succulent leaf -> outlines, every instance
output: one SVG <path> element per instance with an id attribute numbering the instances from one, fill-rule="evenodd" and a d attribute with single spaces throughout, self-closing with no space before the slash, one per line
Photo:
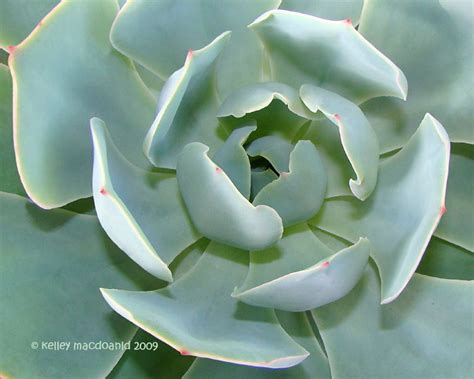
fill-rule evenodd
<path id="1" fill-rule="evenodd" d="M 278 178 L 278 177 L 272 169 L 269 168 L 262 171 L 252 170 L 251 173 L 251 199 L 254 199 L 261 189 L 273 181 Z"/>
<path id="2" fill-rule="evenodd" d="M 388 305 L 380 305 L 380 287 L 375 268 L 371 267 L 356 288 L 346 297 L 336 302 L 315 310 L 313 312 L 327 351 L 332 375 L 337 378 L 356 377 L 376 378 L 389 376 L 402 377 L 463 378 L 472 368 L 470 356 L 474 353 L 472 342 L 472 324 L 468 321 L 472 316 L 471 298 L 473 293 L 473 281 L 465 281 L 441 279 L 415 274 L 406 289 L 396 302 Z"/>
<path id="3" fill-rule="evenodd" d="M 278 99 L 286 105 L 290 111 L 299 116 L 308 119 L 315 119 L 315 110 L 309 111 L 301 100 L 296 89 L 283 83 L 271 82 L 265 82 L 243 87 L 233 93 L 223 101 L 219 108 L 217 115 L 222 118 L 232 116 L 236 118 L 240 118 L 246 115 L 263 109 L 269 106 L 274 99 Z"/>
<path id="4" fill-rule="evenodd" d="M 231 130 L 237 127 L 247 124 L 251 121 L 257 122 L 257 130 L 252 137 L 254 139 L 272 136 L 283 138 L 290 142 L 297 136 L 300 129 L 308 120 L 316 117 L 315 113 L 308 110 L 299 97 L 297 90 L 285 84 L 273 82 L 262 83 L 244 87 L 232 93 L 223 101 L 218 110 L 217 115 L 226 128 Z"/>
<path id="5" fill-rule="evenodd" d="M 379 0 L 365 0 L 364 8 L 359 27 L 360 33 L 391 59 L 395 61 L 406 75 L 410 86 L 410 92 L 406 103 L 393 99 L 375 99 L 362 106 L 364 112 L 372 123 L 379 138 L 382 152 L 390 151 L 403 146 L 414 132 L 420 119 L 428 112 L 438 119 L 446 128 L 452 142 L 474 143 L 474 116 L 472 110 L 474 99 L 474 56 L 472 4 L 468 1 L 458 1 L 402 0 L 394 2 Z M 397 38 L 393 37 L 393 30 L 397 30 Z"/>
<path id="6" fill-rule="evenodd" d="M 70 376 L 72 372 L 79 377 L 105 377 L 124 352 L 120 349 L 84 350 L 68 351 L 72 354 L 49 350 L 41 346 L 42 342 L 57 341 L 85 343 L 104 341 L 110 343 L 128 342 L 133 338 L 136 328 L 113 314 L 101 298 L 98 288 L 105 285 L 138 290 L 150 288 L 156 281 L 132 262 L 108 240 L 95 216 L 82 215 L 59 209 L 46 212 L 20 196 L 0 192 L 0 207 L 2 214 L 0 218 L 1 242 L 0 289 L 1 313 L 0 368 L 2 377 L 32 378 L 37 377 L 62 378 Z"/>
<path id="7" fill-rule="evenodd" d="M 0 191 L 22 195 L 26 194 L 23 188 L 16 168 L 15 155 L 13 145 L 12 114 L 12 83 L 8 66 L 0 63 L 0 160 L 1 164 L 0 177 Z"/>
<path id="8" fill-rule="evenodd" d="M 361 236 L 367 236 L 374 247 L 372 255 L 378 266 L 382 281 L 382 300 L 384 304 L 394 300 L 406 286 L 421 259 L 431 236 L 445 210 L 444 204 L 449 162 L 449 140 L 442 126 L 431 115 L 427 114 L 408 144 L 398 153 L 381 164 L 376 189 L 369 199 L 361 203 L 350 197 L 335 198 L 325 202 L 323 208 L 312 223 L 316 226 L 354 242 Z"/>
<path id="9" fill-rule="evenodd" d="M 355 30 L 351 23 L 345 20 L 339 21 L 331 21 L 295 12 L 278 10 L 265 13 L 248 26 L 253 29 L 262 41 L 270 60 L 271 74 L 272 79 L 297 88 L 304 84 L 313 84 L 338 93 L 351 101 L 359 103 L 376 96 L 393 96 L 406 99 L 407 87 L 406 78 L 398 68 L 377 50 Z"/>
<path id="10" fill-rule="evenodd" d="M 175 169 L 177 156 L 186 144 L 197 141 L 205 141 L 211 148 L 212 154 L 222 143 L 222 138 L 226 131 L 219 132 L 219 124 L 215 116 L 217 109 L 217 97 L 214 86 L 214 72 L 216 60 L 230 37 L 230 32 L 222 34 L 207 46 L 199 50 L 189 52 L 184 65 L 181 69 L 172 74 L 165 84 L 158 101 L 158 113 L 145 139 L 144 148 L 145 153 L 151 162 L 158 167 Z"/>
<path id="11" fill-rule="evenodd" d="M 473 230 L 474 220 L 474 215 L 472 211 L 473 198 L 474 194 L 474 146 L 467 144 L 451 144 L 451 150 L 449 175 L 446 199 L 446 207 L 447 211 L 435 232 L 434 235 L 464 248 L 474 253 L 474 234 Z"/>
<path id="12" fill-rule="evenodd" d="M 342 145 L 347 156 L 357 176 L 356 180 L 350 179 L 349 183 L 352 193 L 361 200 L 367 199 L 374 189 L 377 181 L 377 175 L 379 154 L 379 150 L 377 138 L 367 119 L 362 112 L 356 105 L 336 94 L 311 85 L 303 85 L 300 90 L 300 95 L 303 101 L 310 110 L 315 111 L 319 109 L 330 121 L 338 127 Z"/>
<path id="13" fill-rule="evenodd" d="M 216 243 L 211 243 L 201 258 L 191 272 L 164 289 L 150 292 L 137 292 L 118 290 L 102 290 L 103 295 L 111 307 L 121 315 L 179 351 L 183 354 L 252 366 L 279 368 L 290 367 L 297 364 L 307 357 L 308 352 L 294 342 L 278 323 L 274 311 L 242 304 L 228 295 L 235 286 L 242 281 L 247 270 L 247 255 L 243 251 Z"/>
<path id="14" fill-rule="evenodd" d="M 247 147 L 247 154 L 252 157 L 255 157 L 259 156 L 264 158 L 269 161 L 274 169 L 280 173 L 284 172 L 288 173 L 290 162 L 290 155 L 295 146 L 283 138 L 277 135 L 270 135 L 253 140 Z"/>
<path id="15" fill-rule="evenodd" d="M 305 313 L 297 313 L 277 311 L 277 317 L 283 327 L 292 338 L 309 352 L 311 355 L 298 365 L 287 369 L 276 370 L 267 368 L 258 368 L 240 365 L 234 365 L 207 359 L 196 359 L 183 379 L 216 378 L 238 379 L 245 378 L 274 379 L 312 379 L 316 376 L 321 379 L 330 378 L 330 374 L 327 359 L 313 333 L 307 317 Z"/>
<path id="16" fill-rule="evenodd" d="M 93 191 L 95 205 L 98 216 L 102 226 L 112 240 L 125 252 L 148 272 L 166 281 L 172 281 L 171 273 L 167 266 L 180 252 L 197 240 L 200 236 L 187 216 L 185 206 L 180 196 L 177 180 L 174 174 L 164 174 L 148 172 L 135 167 L 131 164 L 120 154 L 108 135 L 105 124 L 100 120 L 95 118 L 91 120 L 91 127 L 94 150 Z"/>
<path id="17" fill-rule="evenodd" d="M 169 0 L 155 1 L 137 0 L 130 1 L 123 7 L 112 28 L 111 37 L 112 43 L 117 49 L 140 63 L 163 78 L 167 77 L 181 66 L 184 58 L 189 49 L 194 50 L 206 45 L 222 33 L 228 30 L 232 31 L 232 38 L 218 65 L 217 87 L 221 97 L 242 85 L 258 82 L 262 79 L 263 62 L 264 56 L 258 40 L 245 26 L 265 11 L 277 8 L 281 0 L 246 0 L 235 2 L 211 2 L 207 0 Z"/>
<path id="18" fill-rule="evenodd" d="M 253 202 L 254 205 L 266 205 L 276 210 L 279 215 L 282 219 L 283 225 L 287 227 L 310 219 L 318 212 L 324 200 L 327 186 L 327 177 L 325 168 L 314 145 L 309 141 L 300 140 L 296 145 L 290 155 L 289 166 L 289 171 L 281 173 L 279 178 L 266 186 L 257 194 Z"/>
<path id="19" fill-rule="evenodd" d="M 18 44 L 28 36 L 34 28 L 41 26 L 42 18 L 46 15 L 59 3 L 59 0 L 44 0 L 40 1 L 22 0 L 13 0 L 0 1 L 0 47 L 6 49 L 10 46 L 14 46 Z"/>
<path id="20" fill-rule="evenodd" d="M 191 219 L 199 232 L 209 239 L 247 250 L 263 249 L 277 242 L 281 237 L 283 230 L 282 220 L 275 210 L 265 205 L 255 207 L 241 194 L 223 170 L 214 163 L 207 155 L 208 147 L 200 143 L 195 142 L 187 145 L 179 156 L 177 168 L 177 177 L 180 190 Z"/>
<path id="21" fill-rule="evenodd" d="M 422 260 L 417 270 L 418 273 L 434 277 L 449 279 L 470 280 L 474 280 L 474 254 L 467 250 L 438 238 L 433 237 L 430 241 Z"/>
<path id="22" fill-rule="evenodd" d="M 111 24 L 118 10 L 116 2 L 112 0 L 98 1 L 63 1 L 47 16 L 42 24 L 11 52 L 9 63 L 13 78 L 14 94 L 14 133 L 18 170 L 26 192 L 35 203 L 44 208 L 54 208 L 91 195 L 92 159 L 92 146 L 88 130 L 90 117 L 94 115 L 109 123 L 111 135 L 124 155 L 133 163 L 143 167 L 148 165 L 141 152 L 140 146 L 153 116 L 153 98 L 141 81 L 129 60 L 116 52 L 111 46 L 108 38 Z"/>
<path id="23" fill-rule="evenodd" d="M 368 240 L 362 239 L 352 246 L 335 253 L 323 244 L 311 231 L 306 224 L 301 224 L 292 228 L 287 229 L 282 239 L 274 246 L 264 251 L 252 252 L 249 273 L 243 285 L 231 294 L 241 301 L 252 305 L 279 309 L 294 312 L 309 310 L 337 300 L 348 293 L 355 285 L 364 272 L 368 260 L 370 247 Z"/>
<path id="24" fill-rule="evenodd" d="M 349 19 L 354 25 L 358 24 L 361 12 L 364 4 L 364 0 L 342 0 L 337 1 L 333 0 L 282 0 L 282 5 L 278 8 L 287 10 L 306 14 L 330 20 L 340 20 Z"/>
<path id="25" fill-rule="evenodd" d="M 330 198 L 338 196 L 349 195 L 353 194 L 348 184 L 350 180 L 354 178 L 354 170 L 348 158 L 341 142 L 340 129 L 335 127 L 334 123 L 325 117 L 322 119 L 311 122 L 308 128 L 300 139 L 310 140 L 316 147 L 327 170 L 328 182 L 326 198 Z"/>
<path id="26" fill-rule="evenodd" d="M 212 158 L 213 162 L 221 168 L 227 174 L 229 178 L 243 196 L 248 200 L 250 196 L 251 184 L 251 168 L 248 156 L 242 145 L 244 144 L 250 134 L 256 130 L 256 125 L 238 128 L 232 132 L 226 141 L 217 151 Z"/>

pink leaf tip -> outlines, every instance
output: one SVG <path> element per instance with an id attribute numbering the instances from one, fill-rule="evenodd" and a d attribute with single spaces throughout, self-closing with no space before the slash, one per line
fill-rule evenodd
<path id="1" fill-rule="evenodd" d="M 352 20 L 349 18 L 347 18 L 343 20 L 344 23 L 348 25 L 352 25 Z"/>
<path id="2" fill-rule="evenodd" d="M 181 355 L 186 356 L 190 355 L 189 351 L 185 350 L 181 350 L 179 351 Z"/>
<path id="3" fill-rule="evenodd" d="M 193 50 L 191 49 L 189 49 L 187 54 L 186 59 L 187 61 L 191 59 L 193 55 Z"/>
<path id="4" fill-rule="evenodd" d="M 12 45 L 8 45 L 10 46 L 7 46 L 7 50 L 9 54 L 13 54 L 16 49 L 16 46 Z"/>
<path id="5" fill-rule="evenodd" d="M 322 265 L 322 267 L 327 267 L 331 264 L 330 263 L 329 261 L 325 261 Z"/>
<path id="6" fill-rule="evenodd" d="M 222 172 L 222 169 L 220 167 L 216 166 L 215 171 L 218 173 Z"/>
<path id="7" fill-rule="evenodd" d="M 447 209 L 445 205 L 442 205 L 440 209 L 440 216 L 442 216 L 446 213 Z"/>
<path id="8" fill-rule="evenodd" d="M 341 118 L 339 114 L 335 114 L 333 115 L 337 122 L 341 122 Z"/>
<path id="9" fill-rule="evenodd" d="M 107 195 L 107 192 L 105 188 L 103 187 L 102 187 L 99 192 L 101 193 L 99 194 L 106 195 Z"/>

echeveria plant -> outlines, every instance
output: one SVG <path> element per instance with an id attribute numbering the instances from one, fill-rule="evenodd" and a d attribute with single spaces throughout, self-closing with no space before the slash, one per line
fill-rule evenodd
<path id="1" fill-rule="evenodd" d="M 468 0 L 258 0 L 130 0 L 121 5 L 114 0 L 4 0 L 0 2 L 0 44 L 5 51 L 0 68 L 1 156 L 1 247 L 0 378 L 294 378 L 464 378 L 474 375 L 473 360 L 473 111 L 473 4 Z"/>

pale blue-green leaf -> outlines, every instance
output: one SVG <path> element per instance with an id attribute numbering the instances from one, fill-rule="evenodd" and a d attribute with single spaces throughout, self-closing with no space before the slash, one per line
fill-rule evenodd
<path id="1" fill-rule="evenodd" d="M 25 194 L 16 166 L 15 156 L 13 144 L 12 106 L 12 85 L 10 73 L 8 66 L 0 63 L 0 168 L 0 190 L 4 192 L 15 193 L 21 195 Z"/>
<path id="2" fill-rule="evenodd" d="M 33 201 L 44 208 L 58 207 L 80 198 L 91 196 L 92 160 L 92 145 L 89 130 L 89 119 L 93 116 L 100 117 L 110 125 L 112 138 L 124 155 L 133 163 L 143 167 L 149 166 L 141 150 L 141 142 L 153 118 L 154 101 L 130 61 L 114 50 L 109 41 L 109 29 L 118 9 L 116 0 L 98 1 L 63 1 L 43 21 L 42 25 L 17 47 L 10 56 L 10 67 L 12 71 L 14 91 L 14 134 L 18 168 L 25 190 Z"/>
<path id="3" fill-rule="evenodd" d="M 287 105 L 280 100 L 276 99 L 270 103 L 270 105 L 258 111 L 250 113 L 241 118 L 235 118 L 231 116 L 218 119 L 228 131 L 239 127 L 247 125 L 251 122 L 257 122 L 257 129 L 252 135 L 251 140 L 257 139 L 267 136 L 276 136 L 285 139 L 290 142 L 294 141 L 297 137 L 298 133 L 308 120 L 299 116 L 294 113 L 289 111 Z"/>
<path id="4" fill-rule="evenodd" d="M 171 281 L 172 277 L 167 265 L 183 250 L 201 237 L 192 224 L 180 195 L 176 178 L 174 174 L 164 174 L 148 172 L 135 167 L 123 157 L 112 142 L 107 132 L 105 123 L 94 117 L 91 121 L 92 138 L 94 147 L 93 192 L 96 211 L 102 226 L 112 240 L 124 251 L 147 271 L 164 280 Z"/>
<path id="5" fill-rule="evenodd" d="M 339 95 L 311 85 L 303 85 L 300 89 L 300 95 L 303 101 L 310 110 L 315 111 L 319 109 L 328 119 L 338 127 L 342 145 L 347 156 L 357 176 L 357 180 L 349 179 L 349 186 L 353 194 L 361 200 L 365 200 L 373 191 L 377 181 L 377 177 L 379 154 L 379 149 L 377 137 L 371 126 L 359 107 Z"/>
<path id="6" fill-rule="evenodd" d="M 39 26 L 43 17 L 49 13 L 57 4 L 60 0 L 43 0 L 39 1 L 23 0 L 4 0 L 0 2 L 0 47 L 6 49 L 10 46 L 17 45 L 31 33 L 34 28 Z"/>
<path id="7" fill-rule="evenodd" d="M 254 170 L 251 171 L 251 200 L 253 200 L 260 190 L 273 181 L 278 178 L 278 177 L 272 169 L 269 168 L 262 171 L 258 171 Z"/>
<path id="8" fill-rule="evenodd" d="M 336 20 L 350 19 L 354 25 L 358 24 L 361 12 L 364 4 L 364 0 L 283 0 L 280 9 L 283 9 L 303 13 L 323 18 L 325 19 Z"/>
<path id="9" fill-rule="evenodd" d="M 473 312 L 472 299 L 474 294 L 472 281 L 446 280 L 415 274 L 406 289 L 397 301 L 388 305 L 380 305 L 380 286 L 375 269 L 371 267 L 359 284 L 349 295 L 338 301 L 312 312 L 325 344 L 333 378 L 434 378 L 438 379 L 453 378 L 469 378 L 473 371 L 473 346 L 474 333 L 472 327 Z"/>
<path id="10" fill-rule="evenodd" d="M 282 83 L 274 82 L 267 82 L 250 85 L 239 89 L 226 98 L 220 106 L 218 111 L 217 116 L 222 118 L 231 116 L 236 118 L 240 118 L 246 115 L 263 109 L 269 106 L 273 100 L 278 99 L 286 105 L 290 111 L 303 118 L 310 119 L 315 118 L 315 111 L 310 111 L 301 100 L 297 90 L 292 87 Z"/>
<path id="11" fill-rule="evenodd" d="M 318 152 L 314 145 L 309 141 L 300 140 L 296 145 L 290 155 L 289 172 L 281 172 L 280 177 L 276 180 L 266 186 L 258 193 L 253 202 L 254 205 L 266 205 L 271 207 L 277 211 L 281 218 L 285 227 L 306 221 L 314 216 L 319 210 L 324 200 L 327 186 L 327 176 L 326 171 Z"/>
<path id="12" fill-rule="evenodd" d="M 281 237 L 283 230 L 282 220 L 275 210 L 265 205 L 255 207 L 240 193 L 223 170 L 214 163 L 207 155 L 208 147 L 198 142 L 187 145 L 178 158 L 177 171 L 177 177 L 180 191 L 189 212 L 190 217 L 199 232 L 209 239 L 247 250 L 263 249 L 277 242 Z"/>
<path id="13" fill-rule="evenodd" d="M 352 194 L 349 185 L 349 181 L 354 175 L 354 171 L 342 145 L 339 132 L 339 128 L 334 127 L 333 122 L 323 116 L 321 120 L 313 121 L 306 132 L 301 138 L 312 141 L 317 148 L 323 161 L 324 165 L 327 169 L 328 181 L 328 186 L 326 196 L 328 198 L 332 197 Z"/>
<path id="14" fill-rule="evenodd" d="M 299 363 L 308 356 L 308 352 L 293 341 L 279 324 L 272 310 L 249 306 L 239 302 L 230 296 L 232 289 L 244 279 L 247 269 L 247 254 L 243 251 L 215 243 L 211 243 L 195 267 L 188 274 L 164 289 L 150 292 L 136 292 L 119 290 L 103 289 L 102 293 L 107 301 L 114 310 L 143 329 L 179 351 L 183 354 L 252 366 L 279 368 L 290 367 Z"/>
<path id="15" fill-rule="evenodd" d="M 181 356 L 178 352 L 149 334 L 139 329 L 131 342 L 130 347 L 125 353 L 109 375 L 107 375 L 107 379 L 150 379 L 154 378 L 173 379 L 181 379 L 186 372 L 193 361 L 193 357 Z"/>
<path id="16" fill-rule="evenodd" d="M 230 37 L 230 33 L 226 32 L 219 36 L 207 46 L 200 50 L 190 51 L 183 67 L 171 75 L 162 90 L 158 103 L 158 113 L 146 137 L 144 144 L 144 151 L 148 158 L 155 166 L 175 169 L 177 157 L 185 145 L 191 142 L 202 142 L 208 144 L 211 148 L 212 154 L 226 136 L 226 130 L 219 130 L 219 124 L 216 115 L 218 100 L 215 92 L 214 73 L 216 60 Z"/>
<path id="17" fill-rule="evenodd" d="M 0 245 L 1 257 L 0 274 L 1 328 L 0 349 L 0 376 L 6 378 L 64 378 L 69 377 L 92 378 L 105 377 L 124 353 L 120 346 L 114 345 L 114 349 L 86 350 L 74 349 L 74 344 L 116 343 L 126 342 L 132 339 L 136 328 L 113 313 L 100 295 L 99 287 L 110 286 L 139 290 L 153 288 L 156 280 L 145 272 L 114 246 L 103 232 L 96 217 L 77 214 L 63 210 L 44 211 L 22 197 L 0 192 Z M 54 342 L 70 343 L 68 351 L 50 350 L 42 343 L 52 346 Z"/>
<path id="18" fill-rule="evenodd" d="M 277 370 L 266 368 L 257 368 L 240 365 L 234 365 L 207 359 L 196 359 L 189 370 L 182 379 L 220 378 L 235 379 L 313 379 L 316 377 L 321 379 L 330 378 L 330 374 L 328 362 L 318 343 L 312 331 L 307 317 L 305 313 L 294 313 L 277 311 L 277 316 L 283 327 L 295 341 L 306 349 L 311 355 L 298 365 L 290 368 Z"/>
<path id="19" fill-rule="evenodd" d="M 424 0 L 402 0 L 398 1 L 366 0 L 358 31 L 398 65 L 406 75 L 410 88 L 407 103 L 394 99 L 378 99 L 364 104 L 363 109 L 373 126 L 379 138 L 382 151 L 386 152 L 403 146 L 417 127 L 418 122 L 427 111 L 432 114 L 445 126 L 452 142 L 463 142 L 474 143 L 474 114 L 471 107 L 474 102 L 474 32 L 472 3 L 465 0 L 440 1 Z"/>
<path id="20" fill-rule="evenodd" d="M 316 238 L 309 227 L 305 222 L 285 229 L 281 240 L 274 245 L 264 250 L 250 252 L 250 267 L 245 281 L 235 292 L 242 292 L 254 287 L 286 275 L 290 273 L 300 271 L 305 269 L 332 255 L 334 252 Z"/>
<path id="21" fill-rule="evenodd" d="M 358 33 L 350 22 L 344 21 L 330 21 L 299 13 L 281 10 L 267 12 L 251 24 L 250 28 L 255 31 L 263 43 L 270 60 L 271 74 L 273 80 L 281 82 L 297 88 L 304 84 L 313 84 L 338 93 L 352 101 L 358 103 L 377 96 L 394 96 L 402 98 L 406 98 L 407 86 L 406 79 L 402 72 L 387 58 L 383 55 Z"/>
<path id="22" fill-rule="evenodd" d="M 217 150 L 212 159 L 216 165 L 225 171 L 229 178 L 242 195 L 247 199 L 249 198 L 251 189 L 251 168 L 249 159 L 243 145 L 251 133 L 256 130 L 256 125 L 239 128 L 233 131 L 223 145 Z"/>
<path id="23" fill-rule="evenodd" d="M 314 227 L 310 226 L 313 232 L 317 238 L 327 246 L 334 251 L 338 251 L 346 248 L 352 245 L 350 242 L 340 237 L 322 230 Z"/>
<path id="24" fill-rule="evenodd" d="M 259 156 L 264 158 L 270 162 L 274 169 L 280 173 L 289 171 L 290 155 L 294 148 L 294 145 L 290 143 L 287 139 L 277 135 L 266 136 L 261 137 L 252 141 L 247 148 L 247 154 L 252 157 L 256 157 Z"/>
<path id="25" fill-rule="evenodd" d="M 466 144 L 451 144 L 451 150 L 450 165 L 446 201 L 446 205 L 447 211 L 440 223 L 434 234 L 443 239 L 460 246 L 472 252 L 474 251 L 474 214 L 473 210 L 474 198 L 474 146 Z"/>
<path id="26" fill-rule="evenodd" d="M 370 251 L 370 242 L 366 239 L 361 239 L 355 244 L 334 254 L 314 236 L 308 226 L 304 226 L 286 231 L 282 240 L 269 250 L 251 253 L 251 263 L 249 273 L 242 287 L 236 290 L 232 295 L 241 301 L 251 305 L 285 310 L 295 312 L 309 310 L 337 300 L 347 294 L 355 285 L 362 275 L 367 264 Z M 303 264 L 303 260 L 317 262 L 309 265 Z M 293 267 L 305 267 L 301 270 Z M 289 262 L 296 259 L 298 263 Z M 320 256 L 325 256 L 321 261 Z"/>
<path id="27" fill-rule="evenodd" d="M 151 92 L 152 92 L 156 99 L 158 99 L 162 88 L 166 80 L 164 80 L 138 63 L 135 63 L 135 67 L 140 77 Z"/>
<path id="28" fill-rule="evenodd" d="M 421 274 L 442 278 L 451 279 L 470 280 L 474 280 L 474 255 L 470 252 L 460 247 L 440 239 L 433 237 L 430 242 L 417 270 Z"/>
<path id="29" fill-rule="evenodd" d="M 262 80 L 264 55 L 258 40 L 245 26 L 264 12 L 278 7 L 280 0 L 242 0 L 237 2 L 200 0 L 165 0 L 157 1 L 136 0 L 128 1 L 119 14 L 112 29 L 111 40 L 116 48 L 140 63 L 163 78 L 167 77 L 181 66 L 188 49 L 198 49 L 206 45 L 222 33 L 228 30 L 232 31 L 232 38 L 228 46 L 224 51 L 218 65 L 217 86 L 221 94 L 225 95 L 241 86 L 257 82 Z"/>
<path id="30" fill-rule="evenodd" d="M 169 267 L 173 274 L 173 279 L 176 280 L 187 273 L 197 262 L 209 244 L 209 240 L 205 238 L 201 238 L 201 239 L 181 252 L 172 262 Z"/>
<path id="31" fill-rule="evenodd" d="M 315 226 L 354 242 L 361 236 L 367 236 L 374 248 L 372 255 L 378 266 L 382 281 L 382 302 L 387 303 L 394 300 L 405 287 L 413 274 L 443 213 L 449 162 L 449 139 L 444 129 L 431 115 L 427 114 L 416 132 L 405 147 L 396 154 L 383 162 L 380 166 L 378 183 L 373 195 L 363 203 L 352 197 L 340 198 L 326 201 L 318 215 L 312 222 Z"/>

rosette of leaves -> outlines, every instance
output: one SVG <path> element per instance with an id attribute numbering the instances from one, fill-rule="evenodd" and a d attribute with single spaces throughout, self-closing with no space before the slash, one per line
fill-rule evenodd
<path id="1" fill-rule="evenodd" d="M 121 5 L 112 0 L 47 2 L 6 1 L 0 2 L 0 43 L 6 52 L 1 67 L 2 160 L 1 193 L 2 228 L 0 377 L 10 378 L 102 377 L 229 378 L 468 377 L 472 372 L 472 261 L 473 79 L 472 6 L 468 1 L 297 1 L 131 0 Z M 131 344 L 129 349 L 81 349 L 73 345 L 100 341 Z M 59 347 L 60 342 L 71 342 L 66 352 Z"/>

